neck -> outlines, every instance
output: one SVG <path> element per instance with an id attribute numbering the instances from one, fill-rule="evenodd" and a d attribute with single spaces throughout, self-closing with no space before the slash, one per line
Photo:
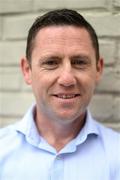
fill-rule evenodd
<path id="1" fill-rule="evenodd" d="M 63 123 L 57 122 L 53 120 L 50 120 L 45 118 L 40 114 L 37 111 L 36 115 L 35 120 L 36 118 L 36 124 L 39 132 L 42 137 L 52 146 L 57 150 L 55 151 L 60 151 L 64 146 L 77 136 L 77 135 L 82 128 L 84 124 L 85 120 L 85 114 L 80 117 L 72 122 L 70 123 Z"/>

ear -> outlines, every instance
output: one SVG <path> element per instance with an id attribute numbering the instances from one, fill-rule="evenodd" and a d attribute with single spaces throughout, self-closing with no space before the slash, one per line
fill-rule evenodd
<path id="1" fill-rule="evenodd" d="M 24 78 L 25 82 L 29 85 L 30 85 L 32 81 L 31 76 L 31 68 L 29 63 L 27 59 L 26 58 L 22 58 L 21 61 L 21 65 L 20 63 L 21 68 Z"/>
<path id="2" fill-rule="evenodd" d="M 100 58 L 97 63 L 96 67 L 97 69 L 96 80 L 96 84 L 98 84 L 102 76 L 104 67 L 104 62 L 103 58 Z"/>

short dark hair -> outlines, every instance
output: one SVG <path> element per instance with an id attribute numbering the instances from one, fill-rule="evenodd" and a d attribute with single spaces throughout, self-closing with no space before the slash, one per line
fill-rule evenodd
<path id="1" fill-rule="evenodd" d="M 44 16 L 39 16 L 35 21 L 29 30 L 27 40 L 26 55 L 26 57 L 30 63 L 31 61 L 31 57 L 32 51 L 34 47 L 34 41 L 37 34 L 39 30 L 45 27 L 53 26 L 57 26 L 72 25 L 78 27 L 85 28 L 88 32 L 92 41 L 92 44 L 95 50 L 96 60 L 97 62 L 99 59 L 99 45 L 97 36 L 95 31 L 92 26 L 88 23 L 84 17 L 76 11 L 75 10 L 67 9 L 60 9 L 56 10 L 50 11 L 43 15 Z"/>

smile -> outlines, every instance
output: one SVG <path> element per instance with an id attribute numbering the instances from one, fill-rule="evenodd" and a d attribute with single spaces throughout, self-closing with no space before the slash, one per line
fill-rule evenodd
<path id="1" fill-rule="evenodd" d="M 54 95 L 55 97 L 63 99 L 72 99 L 78 96 L 80 96 L 80 94 L 61 94 L 57 95 Z"/>

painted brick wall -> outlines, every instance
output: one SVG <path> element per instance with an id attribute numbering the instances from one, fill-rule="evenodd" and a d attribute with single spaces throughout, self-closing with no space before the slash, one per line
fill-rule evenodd
<path id="1" fill-rule="evenodd" d="M 71 8 L 75 9 L 85 16 L 95 29 L 99 37 L 100 47 L 100 51 L 102 56 L 105 60 L 105 68 L 102 80 L 96 92 L 90 107 L 93 113 L 94 117 L 106 125 L 120 131 L 120 0 L 56 0 L 19 0 L 21 1 L 13 0 L 0 0 L 0 126 L 2 127 L 14 122 L 20 119 L 34 100 L 31 90 L 24 82 L 19 65 L 21 57 L 25 55 L 25 49 L 27 32 L 34 19 L 38 16 L 49 10 L 57 8 Z"/>

